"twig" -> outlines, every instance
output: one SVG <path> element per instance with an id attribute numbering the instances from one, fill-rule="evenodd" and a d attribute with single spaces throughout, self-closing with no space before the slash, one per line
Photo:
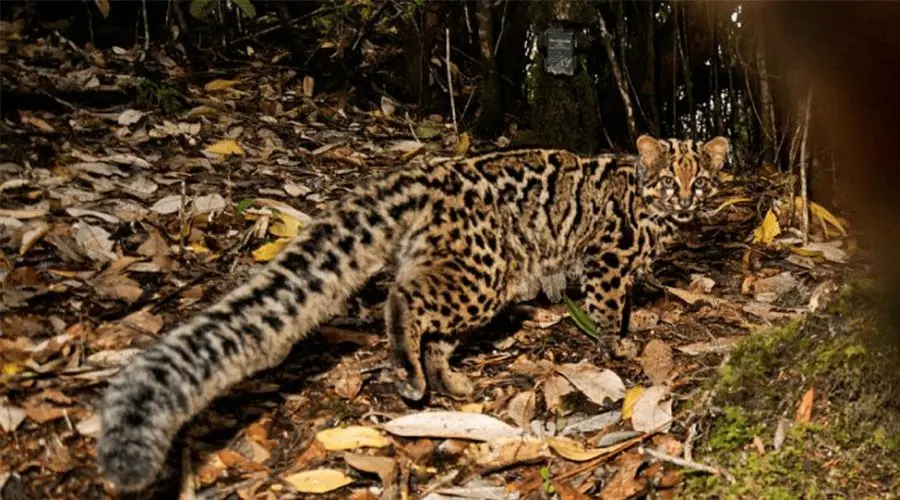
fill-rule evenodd
<path id="1" fill-rule="evenodd" d="M 807 176 L 809 157 L 808 139 L 812 96 L 813 92 L 811 86 L 808 91 L 805 108 L 805 112 L 803 130 L 803 135 L 800 150 L 800 172 L 802 209 L 801 216 L 801 228 L 804 246 L 808 244 L 809 240 L 809 213 Z"/>
<path id="2" fill-rule="evenodd" d="M 186 190 L 186 182 L 182 179 L 181 186 L 181 195 L 179 213 L 180 226 L 179 237 L 179 252 L 178 256 L 179 260 L 182 260 L 184 252 L 185 240 L 187 236 L 186 231 L 187 218 L 186 207 L 187 203 Z"/>
<path id="3" fill-rule="evenodd" d="M 405 117 L 411 133 L 414 139 L 417 143 L 417 144 L 421 144 L 421 142 L 418 137 L 414 130 L 413 123 L 409 116 L 408 111 L 405 115 Z"/>
<path id="4" fill-rule="evenodd" d="M 507 8 L 510 0 L 504 0 L 504 7 L 501 19 L 500 33 L 498 35 L 497 40 L 495 44 L 494 51 L 494 55 L 496 56 L 498 52 L 499 48 L 505 29 L 506 20 L 507 12 Z"/>
<path id="5" fill-rule="evenodd" d="M 631 140 L 635 139 L 637 135 L 633 108 L 630 97 L 613 45 L 612 37 L 608 30 L 604 19 L 601 13 L 597 11 L 597 20 L 603 41 L 624 106 L 625 106 L 627 123 Z"/>
<path id="6" fill-rule="evenodd" d="M 453 89 L 450 53 L 451 49 L 450 40 L 450 32 L 449 28 L 445 28 L 445 44 L 446 50 L 445 52 L 448 83 L 448 90 L 450 98 L 452 116 L 454 131 L 458 138 L 458 128 L 456 114 L 455 101 Z"/>
<path id="7" fill-rule="evenodd" d="M 44 95 L 50 98 L 62 106 L 73 112 L 78 110 L 78 107 L 71 103 L 53 95 L 50 93 L 42 89 L 38 89 L 37 92 L 42 95 Z"/>
<path id="8" fill-rule="evenodd" d="M 696 433 L 697 423 L 692 423 L 688 428 L 688 430 L 684 445 L 684 450 L 683 452 L 685 459 L 689 460 L 689 461 L 693 459 L 692 453 L 694 440 L 696 439 Z"/>
<path id="9" fill-rule="evenodd" d="M 637 448 L 640 453 L 662 461 L 668 462 L 678 466 L 704 472 L 723 477 L 731 483 L 735 482 L 734 476 L 724 469 L 719 467 L 715 467 L 689 460 L 676 457 L 651 448 L 646 448 L 641 446 Z"/>
<path id="10" fill-rule="evenodd" d="M 91 6 L 88 0 L 83 0 L 87 10 L 88 27 L 91 44 L 95 44 L 95 37 L 93 27 Z"/>
<path id="11" fill-rule="evenodd" d="M 384 1 L 381 5 L 369 18 L 362 27 L 361 27 L 355 40 L 351 47 L 351 52 L 355 52 L 357 48 L 372 26 L 375 25 L 380 18 L 387 7 L 392 5 L 392 2 Z"/>
<path id="12" fill-rule="evenodd" d="M 150 46 L 150 40 L 148 20 L 146 0 L 142 0 L 142 7 L 144 30 L 144 45 L 143 47 L 145 52 L 149 50 Z"/>

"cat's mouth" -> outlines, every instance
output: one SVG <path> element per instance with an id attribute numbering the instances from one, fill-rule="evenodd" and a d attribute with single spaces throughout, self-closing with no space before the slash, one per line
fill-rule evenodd
<path id="1" fill-rule="evenodd" d="M 690 222 L 693 218 L 693 212 L 687 211 L 677 211 L 672 214 L 672 219 L 679 223 L 685 223 Z"/>

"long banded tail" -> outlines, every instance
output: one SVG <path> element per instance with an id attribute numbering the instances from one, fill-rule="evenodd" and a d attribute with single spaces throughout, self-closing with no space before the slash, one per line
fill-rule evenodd
<path id="1" fill-rule="evenodd" d="M 112 380 L 101 406 L 101 434 L 97 449 L 101 470 L 119 491 L 138 491 L 153 482 L 163 465 L 173 439 L 180 427 L 231 386 L 254 373 L 280 363 L 295 344 L 319 324 L 339 312 L 346 299 L 386 262 L 391 251 L 392 232 L 398 221 L 367 203 L 349 203 L 324 219 L 314 222 L 271 263 L 249 281 L 136 357 Z"/>

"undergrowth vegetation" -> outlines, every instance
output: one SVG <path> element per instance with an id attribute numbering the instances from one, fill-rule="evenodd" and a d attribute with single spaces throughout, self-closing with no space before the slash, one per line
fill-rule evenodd
<path id="1" fill-rule="evenodd" d="M 900 493 L 900 410 L 897 397 L 896 347 L 888 341 L 888 326 L 883 324 L 876 313 L 878 292 L 866 280 L 855 280 L 842 288 L 840 295 L 826 311 L 785 326 L 757 331 L 733 351 L 731 358 L 721 369 L 721 376 L 713 385 L 713 419 L 695 455 L 698 460 L 715 463 L 729 470 L 736 480 L 732 483 L 721 476 L 695 475 L 686 471 L 685 496 L 691 498 L 802 498 L 891 496 Z M 802 417 L 798 408 L 805 395 L 812 400 L 811 419 Z"/>

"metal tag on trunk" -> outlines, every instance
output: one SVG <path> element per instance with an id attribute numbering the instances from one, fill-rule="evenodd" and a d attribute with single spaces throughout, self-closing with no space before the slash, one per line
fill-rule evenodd
<path id="1" fill-rule="evenodd" d="M 551 27 L 546 29 L 545 33 L 547 44 L 547 52 L 545 60 L 545 71 L 551 74 L 573 76 L 575 72 L 574 45 L 574 30 L 558 27 Z"/>

